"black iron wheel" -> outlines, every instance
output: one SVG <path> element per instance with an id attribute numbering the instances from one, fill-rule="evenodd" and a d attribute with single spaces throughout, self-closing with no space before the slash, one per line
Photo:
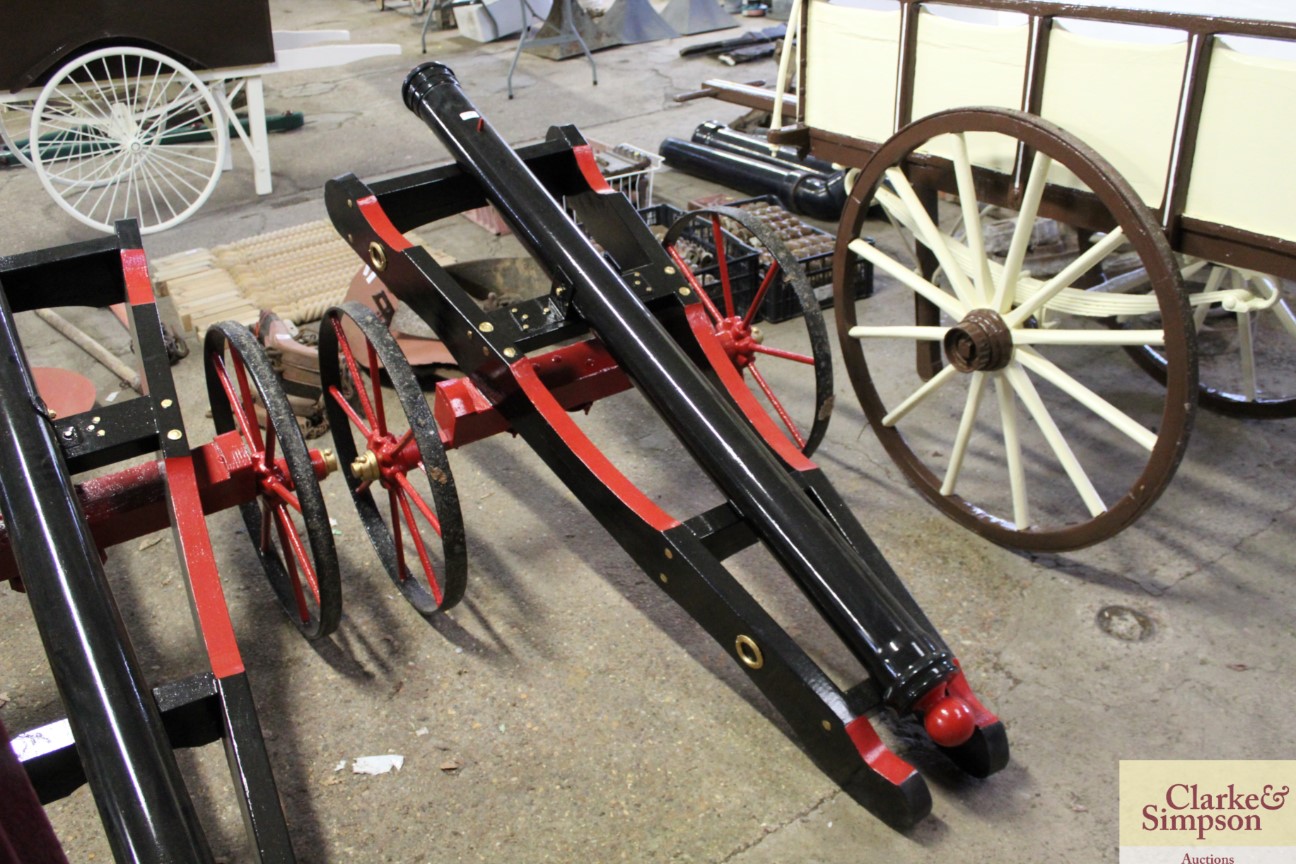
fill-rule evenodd
<path id="1" fill-rule="evenodd" d="M 349 302 L 329 310 L 320 328 L 320 371 L 336 451 L 362 523 L 390 578 L 410 604 L 425 617 L 456 605 L 463 597 L 467 575 L 466 547 L 463 522 L 453 477 L 429 404 L 406 358 L 382 320 L 360 304 Z M 384 392 L 384 374 L 396 396 L 394 401 Z"/>
<path id="2" fill-rule="evenodd" d="M 804 268 L 773 228 L 754 215 L 733 207 L 718 207 L 684 213 L 668 230 L 662 242 L 706 309 L 716 336 L 748 387 L 805 456 L 813 453 L 825 435 L 833 405 L 832 354 L 825 321 Z M 762 310 L 775 290 L 794 307 L 793 321 L 761 325 Z M 813 388 L 813 403 L 808 407 L 789 407 L 792 394 L 804 392 L 808 382 Z M 726 229 L 740 228 L 753 248 L 745 251 L 726 236 Z M 688 247 L 705 246 L 710 256 L 705 261 L 691 260 Z"/>
<path id="3" fill-rule="evenodd" d="M 257 498 L 240 507 L 249 536 L 268 580 L 282 607 L 307 639 L 315 640 L 336 630 L 341 614 L 340 576 L 331 524 L 319 485 L 319 477 L 327 473 L 332 455 L 326 451 L 312 458 L 287 399 L 260 344 L 248 329 L 237 322 L 223 322 L 208 329 L 204 348 L 208 394 L 217 433 L 237 431 L 253 463 L 257 481 Z"/>

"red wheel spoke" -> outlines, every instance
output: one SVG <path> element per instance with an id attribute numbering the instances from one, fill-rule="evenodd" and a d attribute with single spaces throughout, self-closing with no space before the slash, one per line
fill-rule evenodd
<path id="1" fill-rule="evenodd" d="M 753 378 L 761 389 L 799 447 L 804 448 L 806 442 L 788 413 L 780 401 L 775 395 L 763 376 L 754 365 L 748 365 L 746 371 L 750 372 Z"/>
<path id="2" fill-rule="evenodd" d="M 425 576 L 434 598 L 438 605 L 442 602 L 443 595 L 436 578 L 435 572 L 406 497 L 403 493 L 396 493 L 407 523 L 420 560 L 424 568 Z M 403 475 L 398 475 L 400 479 L 404 479 Z"/>
<path id="3" fill-rule="evenodd" d="M 405 474 L 397 474 L 397 481 L 403 491 L 413 502 L 415 506 L 440 537 L 441 534 L 440 523 L 435 514 L 417 490 L 410 482 Z"/>
<path id="4" fill-rule="evenodd" d="M 230 356 L 234 365 L 235 373 L 238 378 L 245 420 L 247 424 L 247 431 L 251 433 L 251 439 L 259 452 L 263 452 L 265 449 L 252 395 L 252 389 L 249 383 L 245 367 L 241 357 L 237 352 L 231 351 Z"/>
<path id="5" fill-rule="evenodd" d="M 367 393 L 364 386 L 364 378 L 360 372 L 342 325 L 340 317 L 333 317 L 331 323 L 333 328 L 353 385 L 356 389 L 361 405 L 370 426 L 376 428 L 378 424 Z M 346 400 L 340 399 L 338 403 L 346 407 Z"/>
<path id="6" fill-rule="evenodd" d="M 264 464 L 268 469 L 275 465 L 276 431 L 273 425 L 268 423 L 265 432 L 265 441 Z"/>
<path id="7" fill-rule="evenodd" d="M 381 434 L 386 434 L 388 431 L 386 422 L 381 383 L 381 375 L 378 365 L 378 359 L 375 347 L 366 337 L 366 345 L 369 363 L 369 370 L 372 387 L 373 399 L 376 415 L 376 421 L 377 431 Z"/>
<path id="8" fill-rule="evenodd" d="M 349 419 L 364 435 L 367 440 L 374 436 L 371 429 L 359 415 L 354 410 L 336 386 L 331 386 L 329 390 L 330 394 Z"/>
<path id="9" fill-rule="evenodd" d="M 725 246 L 725 241 L 719 215 L 714 213 L 711 217 L 717 270 L 719 274 L 722 287 L 726 317 L 734 317 L 735 309 Z"/>
<path id="10" fill-rule="evenodd" d="M 286 508 L 282 505 L 276 505 L 275 512 L 279 526 L 281 538 L 284 542 L 285 548 L 285 561 L 294 585 L 299 586 L 297 564 L 304 576 L 317 603 L 319 602 L 319 588 L 317 575 L 304 547 L 299 533 Z M 295 589 L 300 593 L 300 586 Z"/>
<path id="11" fill-rule="evenodd" d="M 236 427 L 252 451 L 253 459 L 259 458 L 262 451 L 259 427 L 249 424 L 248 418 L 243 409 L 241 402 L 236 394 L 230 381 L 222 357 L 215 357 L 213 364 L 213 368 L 230 405 Z"/>
<path id="12" fill-rule="evenodd" d="M 814 365 L 815 361 L 812 356 L 802 354 L 782 349 L 773 348 L 758 344 L 752 347 L 753 352 L 808 365 Z"/>
<path id="13" fill-rule="evenodd" d="M 261 482 L 262 489 L 276 499 L 275 506 L 284 505 L 288 506 L 301 513 L 301 506 L 296 496 L 276 477 L 265 477 Z"/>
<path id="14" fill-rule="evenodd" d="M 747 311 L 743 317 L 743 323 L 746 327 L 751 325 L 758 311 L 762 305 L 768 291 L 779 271 L 779 264 L 777 260 L 773 260 L 769 267 Z"/>
<path id="15" fill-rule="evenodd" d="M 391 514 L 391 528 L 396 554 L 399 578 L 403 581 L 409 576 L 406 568 L 399 507 L 397 497 L 397 491 L 394 487 L 388 489 Z"/>
<path id="16" fill-rule="evenodd" d="M 722 320 L 723 316 L 697 279 L 691 268 L 683 259 L 675 247 L 671 246 L 667 250 L 679 271 L 683 273 L 692 290 L 700 299 L 708 313 L 716 323 Z"/>
<path id="17" fill-rule="evenodd" d="M 284 563 L 289 581 L 291 585 L 300 620 L 304 623 L 310 622 L 310 611 L 305 598 L 296 569 L 293 556 L 285 554 Z M 287 551 L 290 547 L 290 540 L 282 522 L 276 518 L 276 526 L 280 539 L 281 546 Z M 275 508 L 277 513 L 279 508 Z"/>

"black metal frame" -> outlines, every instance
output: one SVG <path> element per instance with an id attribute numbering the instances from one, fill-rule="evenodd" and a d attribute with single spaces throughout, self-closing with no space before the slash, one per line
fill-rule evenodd
<path id="1" fill-rule="evenodd" d="M 1003 724 L 977 701 L 950 650 L 824 476 L 770 422 L 711 344 L 702 305 L 628 201 L 602 182 L 585 141 L 573 127 L 551 129 L 546 142 L 513 152 L 472 105 L 448 68 L 434 63 L 418 67 L 405 81 L 404 100 L 445 142 L 458 164 L 368 186 L 351 174 L 328 183 L 325 202 L 337 229 L 398 298 L 431 325 L 475 385 L 645 571 L 728 651 L 784 716 L 811 757 L 858 801 L 893 826 L 910 826 L 930 810 L 930 794 L 918 772 L 883 746 L 865 715 L 881 707 L 926 718 L 959 704 L 972 715 L 970 737 L 942 749 L 965 771 L 983 777 L 1006 765 L 1008 750 Z M 669 516 L 629 483 L 576 427 L 538 376 L 528 353 L 586 333 L 594 334 L 730 501 L 684 522 Z M 407 242 L 400 232 L 490 201 L 554 281 L 550 294 L 486 313 L 426 251 Z M 727 571 L 722 560 L 760 540 L 867 669 L 869 679 L 843 692 Z M 562 197 L 603 252 L 599 252 L 556 202 Z"/>
<path id="2" fill-rule="evenodd" d="M 138 231 L 133 222 L 120 222 L 114 237 L 0 259 L 0 347 L 8 361 L 0 365 L 0 498 L 6 532 L 68 719 L 18 735 L 12 743 L 43 803 L 62 797 L 88 781 L 117 861 L 213 861 L 172 750 L 223 740 L 257 862 L 287 862 L 295 860 L 248 683 L 215 571 L 191 449 L 181 413 Z M 210 668 L 181 681 L 152 686 L 139 666 L 104 573 L 99 547 L 72 481 L 73 474 L 150 453 L 160 455 L 167 507 L 200 638 L 206 647 Z M 51 416 L 36 391 L 14 321 L 14 312 L 64 305 L 104 306 L 125 301 L 145 396 L 63 419 Z"/>

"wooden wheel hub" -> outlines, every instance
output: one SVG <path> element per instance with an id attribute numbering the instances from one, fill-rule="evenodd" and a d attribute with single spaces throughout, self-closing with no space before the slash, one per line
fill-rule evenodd
<path id="1" fill-rule="evenodd" d="M 944 351 L 950 363 L 961 372 L 987 372 L 1006 368 L 1012 356 L 1013 342 L 1010 328 L 999 314 L 989 309 L 974 309 L 961 322 L 950 329 L 943 338 Z"/>

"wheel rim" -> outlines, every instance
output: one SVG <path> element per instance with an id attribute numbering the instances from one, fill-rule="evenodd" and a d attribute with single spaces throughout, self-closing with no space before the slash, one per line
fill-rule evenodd
<path id="1" fill-rule="evenodd" d="M 340 579 L 331 525 L 308 449 L 289 405 L 260 346 L 247 329 L 230 321 L 209 328 L 205 343 L 207 383 L 214 424 L 218 433 L 237 431 L 251 459 L 256 478 L 256 499 L 240 507 L 250 539 L 273 591 L 287 614 L 308 639 L 322 638 L 336 629 L 341 613 Z M 259 412 L 267 419 L 264 431 L 257 420 Z"/>
<path id="2" fill-rule="evenodd" d="M 145 235 L 168 228 L 187 218 L 208 199 L 222 171 L 228 140 L 227 122 L 207 87 L 189 70 L 160 53 L 146 49 L 106 48 L 81 56 L 62 67 L 43 88 L 32 111 L 28 140 L 41 143 L 30 150 L 31 161 L 44 188 L 60 207 L 84 224 L 109 233 L 117 219 L 134 218 Z"/>
<path id="3" fill-rule="evenodd" d="M 1279 278 L 1193 258 L 1180 262 L 1193 311 L 1193 325 L 1198 338 L 1198 405 L 1227 416 L 1251 419 L 1276 419 L 1296 417 L 1296 300 L 1289 285 Z M 1159 380 L 1164 380 L 1166 360 L 1164 354 L 1149 346 L 1130 351 L 1136 362 Z"/>
<path id="4" fill-rule="evenodd" d="M 826 325 L 803 267 L 774 231 L 759 218 L 736 208 L 720 207 L 686 213 L 671 226 L 662 243 L 704 305 L 718 341 L 752 393 L 805 455 L 813 453 L 825 435 L 832 409 L 832 360 Z M 779 284 L 795 298 L 802 327 L 792 324 L 759 326 L 763 305 Z M 735 241 L 726 238 L 725 225 L 738 223 L 767 251 L 770 261 L 764 274 L 758 274 L 753 256 L 735 264 Z M 704 240 L 715 255 L 713 264 L 689 263 L 688 243 Z M 790 395 L 804 391 L 807 376 L 813 383 L 813 404 L 808 408 L 790 406 Z"/>
<path id="5" fill-rule="evenodd" d="M 964 525 L 1005 546 L 1038 550 L 1070 550 L 1104 540 L 1130 524 L 1156 500 L 1173 475 L 1187 442 L 1196 390 L 1195 346 L 1181 281 L 1168 246 L 1146 206 L 1106 160 L 1053 125 L 1019 112 L 981 109 L 944 112 L 914 123 L 884 144 L 862 171 L 844 210 L 834 263 L 839 338 L 847 368 L 866 415 L 893 460 L 927 499 Z M 1001 258 L 988 251 L 977 194 L 979 190 L 1004 199 L 1006 174 L 974 168 L 969 151 L 969 134 L 982 133 L 975 146 L 991 142 L 1025 148 L 1027 167 L 1007 248 Z M 1022 267 L 1040 215 L 1080 215 L 1102 234 L 1096 243 L 1071 257 L 1055 276 L 1036 278 Z M 890 219 L 924 240 L 919 257 L 940 268 L 943 278 L 932 282 L 901 261 L 898 253 L 872 247 L 862 237 L 868 205 L 876 200 Z M 1132 247 L 1149 275 L 1150 295 L 1128 297 L 1078 290 L 1121 245 Z M 1123 348 L 1152 342 L 1166 359 L 1165 388 L 1139 388 L 1109 371 Z M 860 256 L 872 262 L 883 282 L 873 299 L 845 302 L 842 288 Z M 922 193 L 935 189 L 955 195 L 944 216 L 964 220 L 967 240 L 956 239 L 926 216 Z M 1157 331 L 1102 326 L 1126 309 L 1149 308 L 1160 318 Z M 1049 174 L 1055 164 L 1066 169 L 1087 194 L 1071 192 Z"/>
<path id="6" fill-rule="evenodd" d="M 328 312 L 320 329 L 321 372 L 332 436 L 359 516 L 390 578 L 409 602 L 425 617 L 459 603 L 466 587 L 466 544 L 456 488 L 431 410 L 413 372 L 386 326 L 369 309 L 350 301 Z M 382 373 L 386 374 L 397 397 L 394 402 L 383 392 Z"/>
<path id="7" fill-rule="evenodd" d="M 0 140 L 8 153 L 22 165 L 28 168 L 34 167 L 30 157 L 29 137 L 32 113 L 35 103 L 34 99 L 9 102 L 0 104 Z"/>

